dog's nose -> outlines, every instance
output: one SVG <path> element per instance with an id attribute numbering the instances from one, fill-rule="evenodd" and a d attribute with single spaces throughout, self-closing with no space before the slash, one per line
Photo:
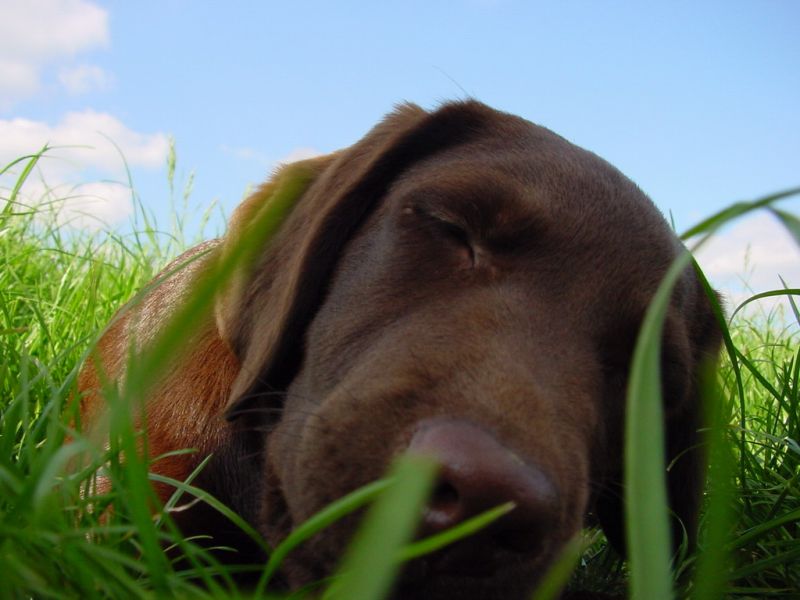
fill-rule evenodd
<path id="1" fill-rule="evenodd" d="M 424 515 L 421 533 L 428 535 L 453 526 L 467 519 L 506 502 L 513 502 L 516 507 L 491 525 L 482 535 L 490 535 L 492 543 L 520 552 L 532 550 L 539 545 L 549 529 L 557 526 L 558 508 L 558 494 L 555 486 L 548 476 L 538 468 L 527 463 L 485 430 L 469 422 L 457 420 L 431 419 L 419 424 L 409 444 L 409 452 L 432 457 L 439 465 L 438 478 Z"/>

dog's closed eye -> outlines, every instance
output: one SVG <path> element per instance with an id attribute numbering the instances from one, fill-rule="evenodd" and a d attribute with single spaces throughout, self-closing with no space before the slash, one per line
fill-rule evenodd
<path id="1" fill-rule="evenodd" d="M 453 248 L 457 254 L 461 268 L 474 268 L 477 264 L 477 255 L 474 244 L 470 236 L 465 229 L 456 224 L 445 220 L 435 219 L 435 225 L 445 239 Z"/>
<path id="2" fill-rule="evenodd" d="M 411 216 L 417 220 L 415 226 L 421 227 L 431 232 L 433 235 L 438 247 L 450 252 L 453 257 L 457 259 L 458 269 L 471 269 L 477 266 L 478 255 L 474 239 L 465 226 L 457 223 L 455 219 L 437 212 L 414 206 L 408 206 L 402 211 L 406 215 Z"/>

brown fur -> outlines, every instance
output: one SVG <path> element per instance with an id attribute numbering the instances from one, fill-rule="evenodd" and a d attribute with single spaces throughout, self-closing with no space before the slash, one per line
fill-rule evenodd
<path id="1" fill-rule="evenodd" d="M 478 425 L 553 481 L 560 501 L 551 529 L 536 551 L 520 555 L 485 578 L 407 574 L 397 594 L 411 598 L 522 598 L 564 542 L 580 528 L 593 507 L 610 540 L 623 549 L 620 487 L 625 384 L 633 343 L 646 307 L 671 261 L 684 250 L 658 212 L 642 192 L 609 164 L 542 128 L 474 102 L 448 104 L 432 113 L 404 104 L 351 148 L 306 163 L 316 176 L 277 234 L 248 269 L 239 269 L 218 296 L 214 316 L 187 334 L 188 351 L 147 401 L 146 419 L 152 456 L 183 447 L 199 448 L 199 454 L 158 462 L 155 469 L 180 480 L 210 451 L 215 456 L 199 482 L 243 514 L 274 544 L 325 504 L 381 475 L 393 457 L 405 450 L 418 424 L 430 418 L 452 418 Z M 672 508 L 692 534 L 702 482 L 700 452 L 695 449 L 699 419 L 697 376 L 702 361 L 715 356 L 721 341 L 707 301 L 692 270 L 687 270 L 675 291 L 666 321 L 663 354 L 668 459 L 681 455 L 668 474 Z M 227 256 L 272 196 L 282 173 L 238 207 L 225 238 L 208 255 L 153 289 L 141 306 L 125 313 L 107 332 L 97 348 L 105 371 L 120 380 L 131 339 L 145 345 L 185 294 L 196 272 L 216 256 Z M 326 575 L 334 568 L 353 526 L 345 519 L 291 555 L 284 573 L 293 587 Z M 198 512 L 180 515 L 185 530 L 210 532 L 248 552 L 253 551 L 218 519 Z M 81 376 L 83 420 L 94 422 L 101 411 L 97 377 L 89 364 Z"/>

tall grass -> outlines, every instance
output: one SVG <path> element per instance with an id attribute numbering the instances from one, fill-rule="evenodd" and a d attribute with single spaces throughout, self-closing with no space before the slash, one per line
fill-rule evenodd
<path id="1" fill-rule="evenodd" d="M 80 365 L 115 310 L 142 289 L 171 257 L 192 241 L 183 238 L 182 206 L 186 206 L 192 181 L 185 187 L 170 231 L 159 232 L 154 219 L 137 204 L 136 227 L 130 234 L 68 232 L 40 205 L 24 199 L 25 185 L 42 153 L 36 153 L 0 170 L 11 185 L 0 193 L 0 557 L 0 596 L 9 598 L 118 597 L 234 597 L 271 594 L 272 577 L 290 551 L 342 515 L 375 501 L 334 582 L 318 582 L 329 598 L 383 598 L 400 563 L 451 542 L 506 510 L 483 516 L 440 538 L 409 544 L 414 517 L 433 476 L 427 466 L 399 465 L 392 475 L 329 506 L 298 529 L 272 552 L 267 565 L 223 565 L 196 540 L 184 540 L 171 523 L 170 511 L 195 497 L 209 503 L 243 528 L 249 526 L 213 498 L 186 482 L 171 482 L 178 491 L 165 507 L 158 506 L 149 484 L 165 479 L 152 473 L 137 451 L 143 442 L 126 409 L 112 410 L 110 444 L 102 448 L 82 436 L 76 422 L 75 383 Z M 666 279 L 642 329 L 630 385 L 629 410 L 643 417 L 629 420 L 628 451 L 630 562 L 624 566 L 597 531 L 571 544 L 536 598 L 554 597 L 576 563 L 570 587 L 616 593 L 628 586 L 634 598 L 800 597 L 800 358 L 796 327 L 786 327 L 787 320 L 745 311 L 730 326 L 723 320 L 727 348 L 710 397 L 712 463 L 697 553 L 670 558 L 660 460 L 658 444 L 642 443 L 660 435 L 657 347 L 670 281 Z M 118 390 L 110 383 L 106 394 L 113 406 L 125 407 L 145 393 L 165 355 L 179 350 L 179 336 L 168 334 L 153 352 L 130 364 L 141 388 Z M 740 203 L 688 230 L 687 235 L 708 234 L 725 222 L 799 191 L 795 190 L 749 203 Z M 201 286 L 195 302 L 171 324 L 175 332 L 208 306 L 214 288 L 231 269 L 224 263 Z M 300 176 L 279 192 L 279 201 L 257 226 L 259 238 L 276 227 L 303 184 Z M 255 570 L 259 580 L 254 589 L 239 590 L 233 577 L 242 570 Z M 778 209 L 777 215 L 797 237 L 797 218 Z M 171 153 L 168 184 L 175 199 L 175 153 Z M 94 485 L 98 472 L 114 482 L 110 489 Z M 246 244 L 241 256 L 227 257 L 231 261 L 248 260 Z"/>

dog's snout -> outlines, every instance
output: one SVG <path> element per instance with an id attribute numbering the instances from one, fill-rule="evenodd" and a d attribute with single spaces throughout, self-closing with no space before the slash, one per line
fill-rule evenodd
<path id="1" fill-rule="evenodd" d="M 439 465 L 437 482 L 426 509 L 422 528 L 424 534 L 431 534 L 446 529 L 503 503 L 514 502 L 515 508 L 490 526 L 487 532 L 493 543 L 508 549 L 522 552 L 532 550 L 538 546 L 549 529 L 557 526 L 558 498 L 556 487 L 542 470 L 526 462 L 482 428 L 465 421 L 436 419 L 420 423 L 409 444 L 409 452 L 432 457 Z"/>

